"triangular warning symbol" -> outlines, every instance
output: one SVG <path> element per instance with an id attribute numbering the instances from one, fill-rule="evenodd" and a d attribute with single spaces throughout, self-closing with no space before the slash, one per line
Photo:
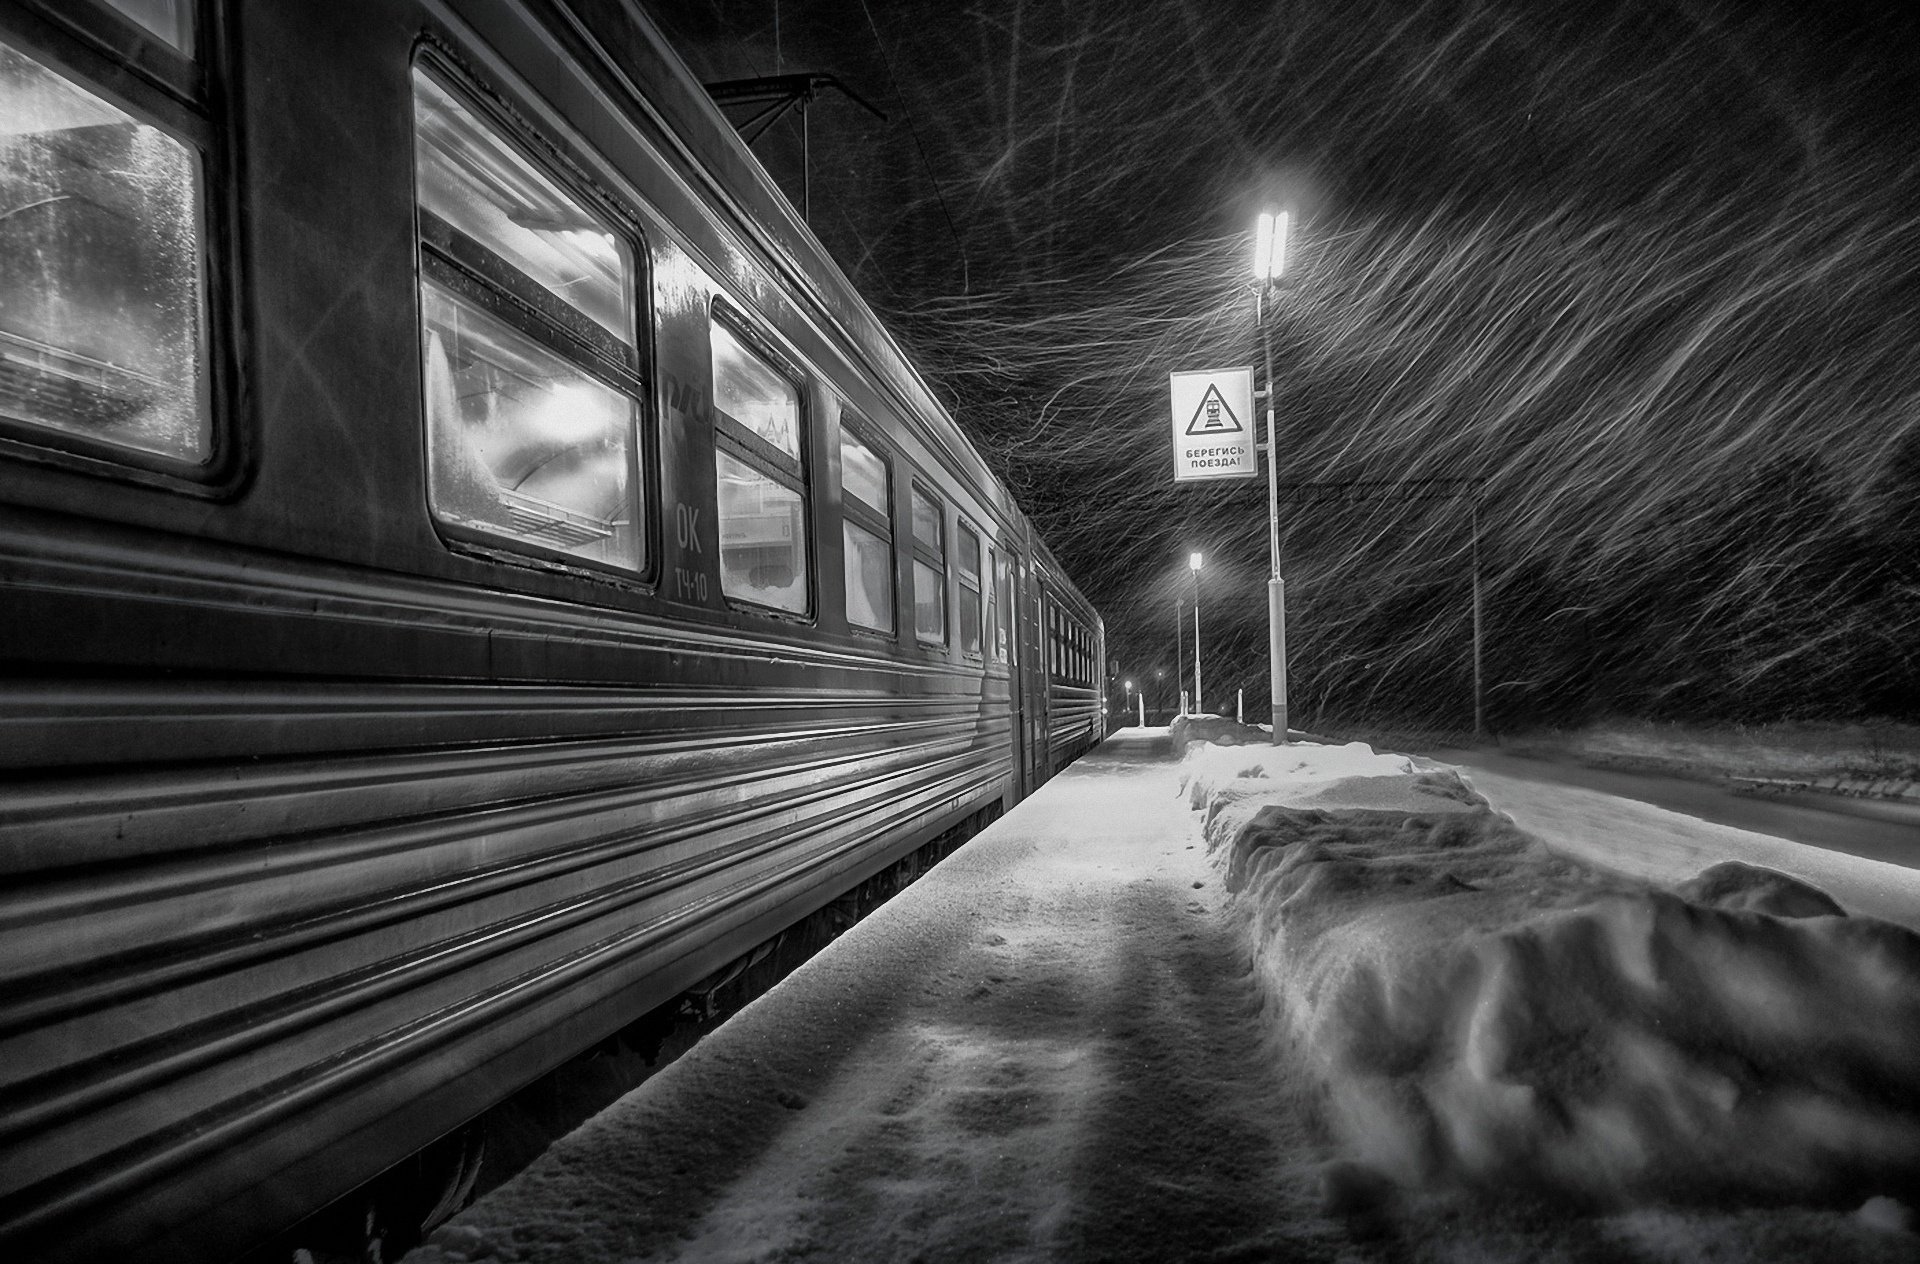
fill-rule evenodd
<path id="1" fill-rule="evenodd" d="M 1244 428 L 1214 384 L 1209 383 L 1197 409 L 1185 432 L 1188 435 L 1210 435 L 1242 432 Z"/>

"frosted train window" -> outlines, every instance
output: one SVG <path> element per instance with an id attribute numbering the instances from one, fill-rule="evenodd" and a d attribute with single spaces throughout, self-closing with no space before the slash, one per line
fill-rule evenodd
<path id="1" fill-rule="evenodd" d="M 724 324 L 714 324 L 712 342 L 714 403 L 727 417 L 781 453 L 797 461 L 800 455 L 797 388 L 769 363 L 739 341 Z"/>
<path id="2" fill-rule="evenodd" d="M 716 468 L 723 593 L 730 598 L 797 615 L 810 614 L 809 537 L 798 389 L 794 381 L 717 319 L 710 322 L 712 353 L 712 390 L 715 407 Z"/>
<path id="3" fill-rule="evenodd" d="M 633 339 L 634 248 L 580 198 L 543 171 L 437 77 L 415 67 L 416 181 L 421 231 L 421 345 L 430 506 L 438 522 L 455 529 L 632 572 L 645 566 L 637 429 L 644 389 Z"/>
<path id="4" fill-rule="evenodd" d="M 947 599 L 946 588 L 944 508 L 940 501 L 916 484 L 912 489 L 912 522 L 913 526 L 915 633 L 920 641 L 930 644 L 945 644 L 947 637 L 946 619 Z"/>
<path id="5" fill-rule="evenodd" d="M 981 589 L 981 545 L 977 532 L 962 522 L 956 537 L 956 570 L 958 581 L 956 626 L 962 653 L 972 657 L 981 657 L 982 594 Z"/>
<path id="6" fill-rule="evenodd" d="M 885 459 L 852 434 L 843 431 L 841 445 L 843 490 L 850 499 L 885 518 L 890 518 L 890 478 Z"/>
<path id="7" fill-rule="evenodd" d="M 432 504 L 442 520 L 631 570 L 639 565 L 639 538 L 632 512 L 634 400 L 588 375 L 498 319 L 465 304 L 429 280 L 422 289 L 426 400 L 430 445 L 429 488 Z"/>
<path id="8" fill-rule="evenodd" d="M 205 462 L 213 448 L 208 392 L 202 177 L 197 151 L 0 42 L 0 421 L 184 461 Z"/>
<path id="9" fill-rule="evenodd" d="M 856 627 L 891 633 L 895 628 L 890 476 L 885 458 L 844 428 L 841 435 L 842 500 L 846 611 L 849 622 Z"/>
<path id="10" fill-rule="evenodd" d="M 193 0 L 107 0 L 108 4 L 188 56 L 194 55 L 193 34 L 195 7 Z"/>
<path id="11" fill-rule="evenodd" d="M 537 167 L 517 147 L 423 69 L 414 70 L 417 186 L 420 208 L 488 254 L 475 256 L 472 269 L 485 274 L 489 263 L 502 262 L 627 344 L 634 342 L 633 273 L 630 248 L 603 217 Z"/>
<path id="12" fill-rule="evenodd" d="M 732 597 L 796 614 L 805 614 L 809 608 L 805 507 L 801 493 L 722 451 L 717 454 L 718 491 L 723 592 Z"/>
<path id="13" fill-rule="evenodd" d="M 847 519 L 843 524 L 847 618 L 852 625 L 875 631 L 893 632 L 895 624 L 893 601 L 893 554 L 891 541 Z"/>

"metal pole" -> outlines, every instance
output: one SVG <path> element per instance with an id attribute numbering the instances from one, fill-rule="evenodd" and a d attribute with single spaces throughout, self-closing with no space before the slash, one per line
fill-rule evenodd
<path id="1" fill-rule="evenodd" d="M 1176 590 L 1175 602 L 1176 606 L 1175 626 L 1176 630 L 1176 686 L 1177 688 L 1184 673 L 1183 623 L 1184 619 L 1183 603 Z M 1181 689 L 1180 715 L 1186 715 L 1186 697 L 1185 690 Z"/>
<path id="2" fill-rule="evenodd" d="M 1264 298 L 1271 281 L 1264 281 L 1256 293 L 1256 320 L 1260 329 L 1266 378 L 1266 416 L 1269 505 L 1270 580 L 1267 586 L 1270 622 L 1271 744 L 1282 745 L 1288 742 L 1284 586 L 1280 573 L 1277 480 L 1277 450 L 1275 408 L 1275 387 L 1270 336 L 1264 318 Z"/>
<path id="3" fill-rule="evenodd" d="M 1472 567 L 1472 649 L 1474 734 L 1477 741 L 1485 738 L 1485 725 L 1483 681 L 1483 613 L 1478 518 L 1478 497 L 1476 492 L 1470 498 L 1471 551 Z"/>
<path id="4" fill-rule="evenodd" d="M 1201 667 L 1200 609 L 1199 571 L 1193 571 L 1195 592 L 1194 629 L 1195 660 L 1194 667 L 1194 708 L 1196 713 L 1204 713 Z"/>

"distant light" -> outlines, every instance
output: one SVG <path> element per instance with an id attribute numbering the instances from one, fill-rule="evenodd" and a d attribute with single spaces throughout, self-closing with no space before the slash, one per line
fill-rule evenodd
<path id="1" fill-rule="evenodd" d="M 1279 279 L 1285 270 L 1290 217 L 1289 212 L 1261 212 L 1258 217 L 1256 229 L 1254 272 L 1256 279 L 1267 281 Z"/>
<path id="2" fill-rule="evenodd" d="M 1190 554 L 1189 563 L 1190 571 L 1199 572 L 1202 568 L 1202 553 L 1197 551 Z"/>
<path id="3" fill-rule="evenodd" d="M 1130 679 L 1124 681 L 1124 686 L 1126 691 L 1131 692 L 1134 687 L 1134 682 Z"/>

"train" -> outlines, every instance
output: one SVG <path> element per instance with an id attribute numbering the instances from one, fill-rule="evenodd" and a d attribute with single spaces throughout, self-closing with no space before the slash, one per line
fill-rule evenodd
<path id="1" fill-rule="evenodd" d="M 635 0 L 0 0 L 0 1249 L 9 1259 L 226 1259 L 452 1135 L 490 1106 L 938 838 L 1004 811 L 1104 737 L 1104 625 L 974 445 Z"/>

